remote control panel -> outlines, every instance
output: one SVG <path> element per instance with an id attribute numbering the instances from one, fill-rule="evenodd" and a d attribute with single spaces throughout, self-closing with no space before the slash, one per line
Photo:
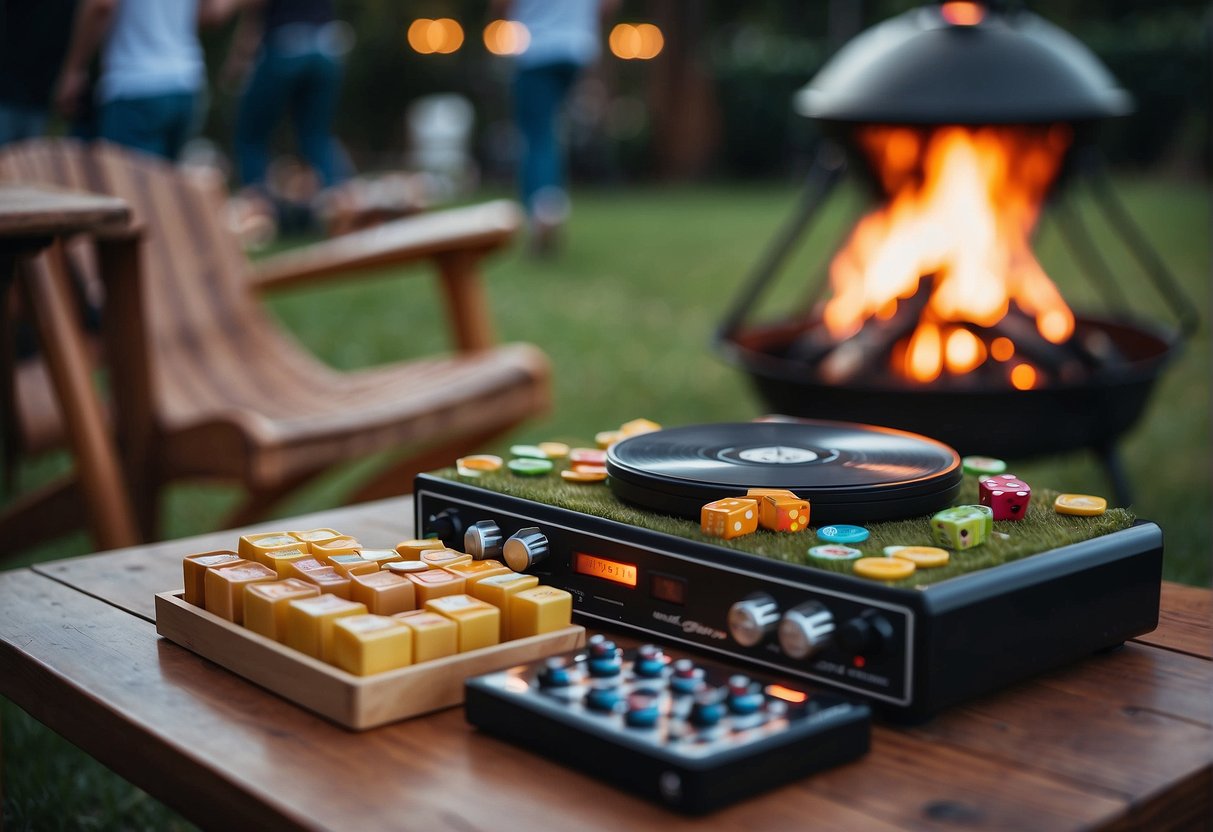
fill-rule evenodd
<path id="1" fill-rule="evenodd" d="M 675 656 L 652 644 L 624 652 L 599 634 L 583 650 L 466 680 L 466 715 L 471 724 L 688 814 L 707 812 L 822 769 L 858 758 L 868 751 L 870 716 L 868 707 L 835 694 L 752 675 L 719 664 Z"/>

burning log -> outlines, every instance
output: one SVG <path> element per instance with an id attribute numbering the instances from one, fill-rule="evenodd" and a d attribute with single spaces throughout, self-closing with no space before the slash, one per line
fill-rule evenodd
<path id="1" fill-rule="evenodd" d="M 933 276 L 921 280 L 919 290 L 910 298 L 898 302 L 896 311 L 886 320 L 872 318 L 852 337 L 833 344 L 816 365 L 822 379 L 832 384 L 843 384 L 881 370 L 885 367 L 895 344 L 908 336 L 917 326 L 926 307 L 934 282 Z"/>

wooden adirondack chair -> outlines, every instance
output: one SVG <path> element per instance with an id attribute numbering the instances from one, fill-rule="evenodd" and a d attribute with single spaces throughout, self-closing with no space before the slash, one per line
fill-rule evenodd
<path id="1" fill-rule="evenodd" d="M 528 344 L 495 345 L 478 273 L 481 258 L 510 241 L 520 223 L 517 208 L 506 200 L 407 218 L 251 264 L 222 224 L 214 200 L 164 162 L 111 145 L 43 139 L 0 150 L 0 180 L 53 185 L 118 196 L 129 202 L 135 220 L 129 232 L 95 240 L 98 272 L 105 289 L 103 341 L 122 465 L 144 536 L 153 538 L 159 493 L 165 484 L 181 478 L 219 478 L 243 483 L 250 495 L 230 522 L 252 521 L 289 491 L 336 464 L 386 449 L 408 448 L 410 454 L 362 488 L 355 500 L 410 491 L 413 473 L 452 462 L 459 455 L 480 447 L 548 406 L 548 362 L 538 349 Z M 355 372 L 338 372 L 316 360 L 275 324 L 257 300 L 257 292 L 332 275 L 425 260 L 437 266 L 457 351 Z M 41 446 L 53 443 L 52 411 L 39 401 L 36 369 L 18 373 L 16 410 L 8 420 Z M 57 505 L 53 494 L 46 495 L 44 510 Z M 384 310 L 407 321 L 407 310 Z"/>

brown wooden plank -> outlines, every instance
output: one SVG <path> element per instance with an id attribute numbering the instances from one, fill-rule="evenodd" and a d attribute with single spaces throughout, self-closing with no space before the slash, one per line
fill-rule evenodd
<path id="1" fill-rule="evenodd" d="M 1138 637 L 1136 641 L 1186 653 L 1208 659 L 1213 657 L 1213 590 L 1168 582 L 1162 584 L 1160 621 L 1158 628 L 1146 635 Z"/>
<path id="2" fill-rule="evenodd" d="M 3 184 L 0 188 L 0 236 L 21 237 L 52 236 L 109 224 L 123 224 L 130 217 L 130 209 L 121 199 L 72 191 L 56 187 Z"/>
<path id="3" fill-rule="evenodd" d="M 1035 770 L 1057 781 L 1078 784 L 1093 791 L 1121 795 L 1135 804 L 1213 765 L 1213 731 L 1207 726 L 1151 709 L 1134 707 L 1132 703 L 1097 699 L 1031 682 L 953 709 L 914 731 L 922 739 L 961 747 L 1012 768 Z"/>
<path id="4" fill-rule="evenodd" d="M 1039 684 L 1094 700 L 1105 702 L 1116 708 L 1156 712 L 1207 727 L 1213 727 L 1213 663 L 1190 656 L 1141 644 L 1129 643 L 1119 650 L 1090 657 L 1083 661 L 1041 677 Z"/>
<path id="5" fill-rule="evenodd" d="M 259 262 L 252 278 L 260 288 L 301 284 L 342 272 L 417 261 L 453 252 L 490 250 L 508 243 L 521 225 L 521 215 L 516 204 L 504 199 L 483 204 L 440 211 L 386 223 L 367 230 L 347 234 L 329 241 L 267 258 Z"/>
<path id="6" fill-rule="evenodd" d="M 199 536 L 44 563 L 33 567 L 37 572 L 118 607 L 149 621 L 154 621 L 154 594 L 182 587 L 181 560 L 187 554 L 236 547 L 240 534 L 288 529 L 301 530 L 326 527 L 352 535 L 371 548 L 390 547 L 413 536 L 413 503 L 411 498 L 394 498 L 282 520 L 268 520 L 241 529 L 220 531 Z"/>

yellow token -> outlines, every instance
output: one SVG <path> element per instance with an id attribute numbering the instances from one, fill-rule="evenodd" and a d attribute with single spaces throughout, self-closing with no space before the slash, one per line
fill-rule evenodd
<path id="1" fill-rule="evenodd" d="M 620 440 L 623 436 L 618 430 L 611 430 L 609 431 L 601 431 L 595 435 L 595 442 L 601 448 L 606 449 Z"/>
<path id="2" fill-rule="evenodd" d="M 558 442 L 547 442 L 541 442 L 536 446 L 541 450 L 551 459 L 557 459 L 567 457 L 571 448 L 567 444 Z"/>
<path id="3" fill-rule="evenodd" d="M 1060 514 L 1082 516 L 1096 516 L 1104 513 L 1108 504 L 1104 498 L 1092 495 L 1072 494 L 1060 494 L 1054 501 L 1054 510 Z"/>
<path id="4" fill-rule="evenodd" d="M 886 547 L 897 551 L 886 555 L 887 557 L 904 559 L 911 562 L 920 568 L 928 568 L 941 567 L 948 564 L 950 557 L 948 551 L 938 547 L 920 546 L 902 546 L 900 547 Z"/>
<path id="5" fill-rule="evenodd" d="M 586 468 L 578 469 L 567 469 L 561 471 L 561 476 L 565 481 L 575 483 L 592 483 L 601 482 L 607 479 L 607 473 L 605 468 L 599 467 L 595 470 L 587 470 L 588 466 Z"/>
<path id="6" fill-rule="evenodd" d="M 638 418 L 625 423 L 619 429 L 621 436 L 627 437 L 661 430 L 661 425 L 651 420 L 644 418 Z"/>
<path id="7" fill-rule="evenodd" d="M 890 581 L 903 579 L 913 574 L 916 569 L 916 563 L 896 557 L 867 557 L 856 560 L 853 564 L 853 572 L 858 576 L 876 580 Z"/>
<path id="8" fill-rule="evenodd" d="M 502 467 L 503 461 L 501 457 L 489 454 L 478 454 L 459 458 L 457 461 L 457 466 L 477 471 L 497 471 Z"/>

